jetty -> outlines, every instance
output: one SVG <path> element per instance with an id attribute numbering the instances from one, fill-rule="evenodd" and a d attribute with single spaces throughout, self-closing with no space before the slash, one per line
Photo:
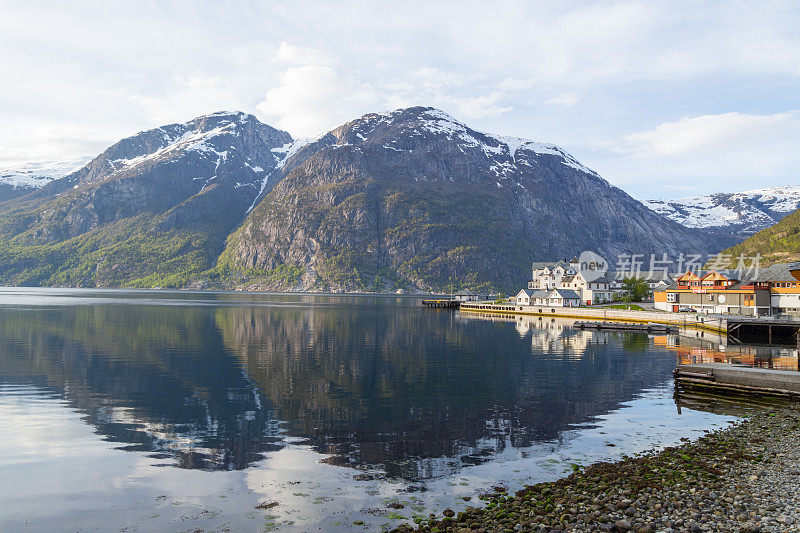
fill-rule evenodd
<path id="1" fill-rule="evenodd" d="M 644 325 L 645 332 L 649 326 L 652 332 L 657 325 L 681 329 L 688 329 L 713 332 L 726 335 L 732 344 L 776 344 L 800 346 L 800 317 L 747 316 L 727 314 L 684 313 L 661 311 L 645 311 L 616 309 L 600 307 L 566 306 L 521 305 L 510 302 L 500 303 L 485 301 L 461 302 L 460 308 L 461 312 L 475 312 L 487 314 L 516 315 L 569 318 L 606 324 L 623 323 Z M 622 326 L 611 325 L 605 329 L 623 329 Z"/>
<path id="2" fill-rule="evenodd" d="M 422 306 L 427 308 L 438 309 L 459 309 L 461 302 L 457 300 L 453 299 L 423 299 L 422 302 Z"/>
<path id="3" fill-rule="evenodd" d="M 780 397 L 800 398 L 800 372 L 796 371 L 757 368 L 720 363 L 704 363 L 700 364 L 680 364 L 673 372 L 677 389 L 691 389 L 717 393 L 758 395 Z"/>
<path id="4" fill-rule="evenodd" d="M 573 325 L 573 327 L 581 329 L 612 330 L 641 331 L 656 333 L 668 333 L 674 331 L 678 331 L 677 327 L 666 324 L 652 323 L 615 322 L 582 321 L 576 321 Z"/>

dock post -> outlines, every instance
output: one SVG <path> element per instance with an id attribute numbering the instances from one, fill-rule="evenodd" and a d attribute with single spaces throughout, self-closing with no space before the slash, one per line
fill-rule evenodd
<path id="1" fill-rule="evenodd" d="M 771 344 L 772 344 L 772 325 L 769 325 L 768 328 L 768 343 Z"/>

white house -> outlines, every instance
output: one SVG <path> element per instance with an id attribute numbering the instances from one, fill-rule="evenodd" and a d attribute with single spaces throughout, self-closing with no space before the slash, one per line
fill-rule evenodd
<path id="1" fill-rule="evenodd" d="M 580 295 L 583 304 L 588 305 L 600 304 L 613 301 L 614 294 L 609 285 L 609 281 L 605 277 L 589 280 L 584 276 L 582 272 L 578 272 L 571 282 L 571 286 L 562 286 L 562 288 L 568 289 L 572 289 Z"/>
<path id="2" fill-rule="evenodd" d="M 549 292 L 547 291 L 523 289 L 516 295 L 516 303 L 518 306 L 548 305 L 547 299 Z"/>
<path id="3" fill-rule="evenodd" d="M 564 276 L 574 275 L 577 271 L 564 261 L 556 262 L 534 262 L 532 265 L 532 278 L 527 287 L 532 290 L 545 290 L 554 289 L 559 287 Z"/>
<path id="4" fill-rule="evenodd" d="M 485 299 L 483 296 L 471 290 L 468 289 L 457 292 L 454 296 L 454 299 L 460 302 L 475 301 Z"/>
<path id="5" fill-rule="evenodd" d="M 516 298 L 516 304 L 521 306 L 524 305 L 532 305 L 531 299 L 531 295 L 530 291 L 526 289 L 522 289 L 517 293 Z"/>
<path id="6" fill-rule="evenodd" d="M 556 307 L 577 307 L 581 305 L 581 296 L 574 291 L 567 289 L 554 289 L 547 294 L 545 305 Z"/>

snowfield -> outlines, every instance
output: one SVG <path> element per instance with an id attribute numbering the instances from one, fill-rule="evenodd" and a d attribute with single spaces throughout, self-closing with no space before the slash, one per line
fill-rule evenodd
<path id="1" fill-rule="evenodd" d="M 723 193 L 704 196 L 693 196 L 670 201 L 656 200 L 644 201 L 645 205 L 654 211 L 685 226 L 693 228 L 716 229 L 750 235 L 773 225 L 790 213 L 800 208 L 800 185 L 791 185 L 757 189 L 735 193 Z"/>
<path id="2" fill-rule="evenodd" d="M 41 187 L 54 180 L 60 178 L 80 169 L 92 160 L 92 156 L 84 156 L 64 161 L 33 162 L 0 168 L 0 183 L 17 188 L 35 189 Z"/>

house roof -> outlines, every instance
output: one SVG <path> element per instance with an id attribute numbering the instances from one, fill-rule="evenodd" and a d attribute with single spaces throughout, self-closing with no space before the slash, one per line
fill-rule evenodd
<path id="1" fill-rule="evenodd" d="M 549 291 L 539 290 L 533 290 L 535 291 L 530 291 L 530 297 L 533 298 L 545 298 L 549 295 Z"/>
<path id="2" fill-rule="evenodd" d="M 575 275 L 566 275 L 561 278 L 561 282 L 568 282 L 572 281 L 575 277 Z"/>
<path id="3" fill-rule="evenodd" d="M 608 273 L 597 278 L 592 278 L 594 279 L 589 280 L 584 276 L 582 272 L 578 272 L 575 276 L 575 277 L 579 276 L 583 279 L 588 283 L 609 283 L 609 278 L 608 280 L 607 276 Z M 562 280 L 564 279 L 563 277 Z"/>
<path id="4" fill-rule="evenodd" d="M 518 292 L 516 296 L 518 297 L 522 294 L 529 297 L 531 296 L 531 292 L 530 292 L 526 289 L 523 288 Z"/>
<path id="5" fill-rule="evenodd" d="M 682 274 L 677 274 L 666 272 L 662 270 L 651 270 L 653 271 L 640 270 L 635 277 L 632 272 L 626 271 L 607 271 L 605 275 L 607 279 L 615 279 L 620 280 L 633 277 L 641 278 L 647 281 L 664 281 L 670 283 Z"/>
<path id="6" fill-rule="evenodd" d="M 548 267 L 552 269 L 558 266 L 560 266 L 566 270 L 570 266 L 563 261 L 556 261 L 554 262 L 532 262 L 532 268 L 539 270 Z"/>
<path id="7" fill-rule="evenodd" d="M 740 272 L 736 270 L 732 269 L 716 269 L 708 272 L 700 278 L 703 279 L 718 279 L 722 278 L 730 280 L 738 280 L 740 277 Z"/>
<path id="8" fill-rule="evenodd" d="M 758 275 L 752 280 L 759 282 L 798 281 L 791 275 L 790 271 L 799 267 L 798 263 L 777 263 L 765 268 L 759 270 Z"/>
<path id="9" fill-rule="evenodd" d="M 580 297 L 575 291 L 567 289 L 555 289 L 548 294 L 549 297 L 554 293 L 558 293 L 558 296 L 564 299 L 580 299 Z"/>

